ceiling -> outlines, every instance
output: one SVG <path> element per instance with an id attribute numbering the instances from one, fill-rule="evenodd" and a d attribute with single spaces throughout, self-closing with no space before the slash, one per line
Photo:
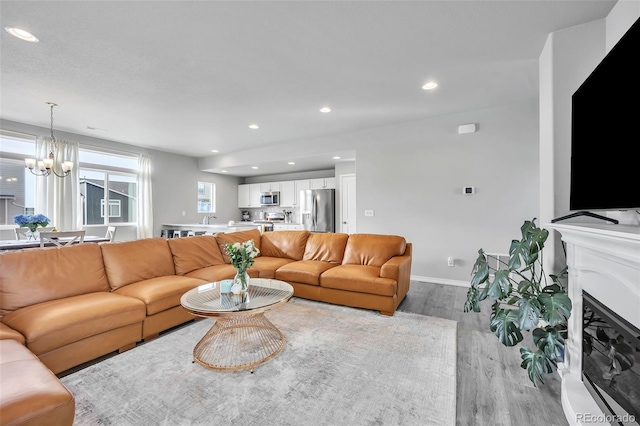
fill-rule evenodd
<path id="1" fill-rule="evenodd" d="M 324 152 L 314 139 L 536 98 L 538 94 L 538 58 L 550 32 L 605 17 L 616 1 L 240 1 L 1 1 L 0 8 L 1 27 L 17 27 L 34 33 L 41 42 L 28 43 L 1 31 L 0 78 L 0 118 L 49 128 L 49 101 L 56 102 L 54 129 L 195 157 L 220 156 L 230 175 L 247 176 L 333 168 L 335 155 L 352 159 L 355 152 L 347 147 L 341 152 Z M 250 152 L 271 147 L 281 150 L 283 161 L 242 161 Z M 427 92 L 420 87 L 430 79 L 439 82 L 437 89 Z M 287 146 L 299 148 L 287 159 Z M 318 112 L 323 105 L 332 108 L 331 113 Z"/>

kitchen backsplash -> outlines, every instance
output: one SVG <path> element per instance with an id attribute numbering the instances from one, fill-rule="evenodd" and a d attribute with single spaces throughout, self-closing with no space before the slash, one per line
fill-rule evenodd
<path id="1" fill-rule="evenodd" d="M 239 209 L 240 214 L 239 215 L 241 218 L 241 211 L 249 211 L 251 215 L 251 220 L 260 220 L 260 212 L 271 213 L 282 213 L 283 211 L 292 212 L 291 219 L 291 223 L 299 223 L 300 221 L 299 213 L 300 211 L 299 207 L 290 207 L 268 206 L 258 208 L 249 208 Z"/>

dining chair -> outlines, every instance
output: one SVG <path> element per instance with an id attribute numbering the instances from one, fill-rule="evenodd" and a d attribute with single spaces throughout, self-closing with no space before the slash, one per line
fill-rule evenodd
<path id="1" fill-rule="evenodd" d="M 83 244 L 86 230 L 80 230 L 78 231 L 48 232 L 40 232 L 40 248 L 45 247 L 45 244 L 49 242 L 53 243 L 56 247 L 60 247 L 69 246 L 73 244 Z"/>
<path id="2" fill-rule="evenodd" d="M 24 227 L 14 228 L 15 234 L 15 239 L 18 240 L 24 240 L 28 239 L 28 232 L 30 232 L 28 228 Z"/>
<path id="3" fill-rule="evenodd" d="M 29 239 L 29 229 L 25 227 L 22 227 L 18 228 L 14 228 L 16 240 L 25 240 Z M 41 228 L 37 228 L 36 233 L 33 235 L 37 236 L 40 232 L 50 232 L 56 227 L 43 227 Z"/>
<path id="4" fill-rule="evenodd" d="M 109 238 L 109 242 L 113 242 L 115 239 L 115 237 L 117 229 L 115 226 L 108 226 L 106 233 L 105 238 Z"/>

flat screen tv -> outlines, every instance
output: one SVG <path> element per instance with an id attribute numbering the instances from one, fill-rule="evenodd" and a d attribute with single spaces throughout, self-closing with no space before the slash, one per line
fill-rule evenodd
<path id="1" fill-rule="evenodd" d="M 571 173 L 570 210 L 617 210 L 640 209 L 640 19 L 638 19 L 606 56 L 572 96 Z"/>

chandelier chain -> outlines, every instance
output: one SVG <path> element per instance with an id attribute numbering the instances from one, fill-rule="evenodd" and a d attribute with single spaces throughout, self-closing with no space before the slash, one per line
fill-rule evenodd
<path id="1" fill-rule="evenodd" d="M 47 102 L 50 106 L 50 133 L 53 144 L 56 145 L 56 142 L 53 131 L 54 114 L 53 111 L 54 107 L 58 105 L 52 102 Z"/>

